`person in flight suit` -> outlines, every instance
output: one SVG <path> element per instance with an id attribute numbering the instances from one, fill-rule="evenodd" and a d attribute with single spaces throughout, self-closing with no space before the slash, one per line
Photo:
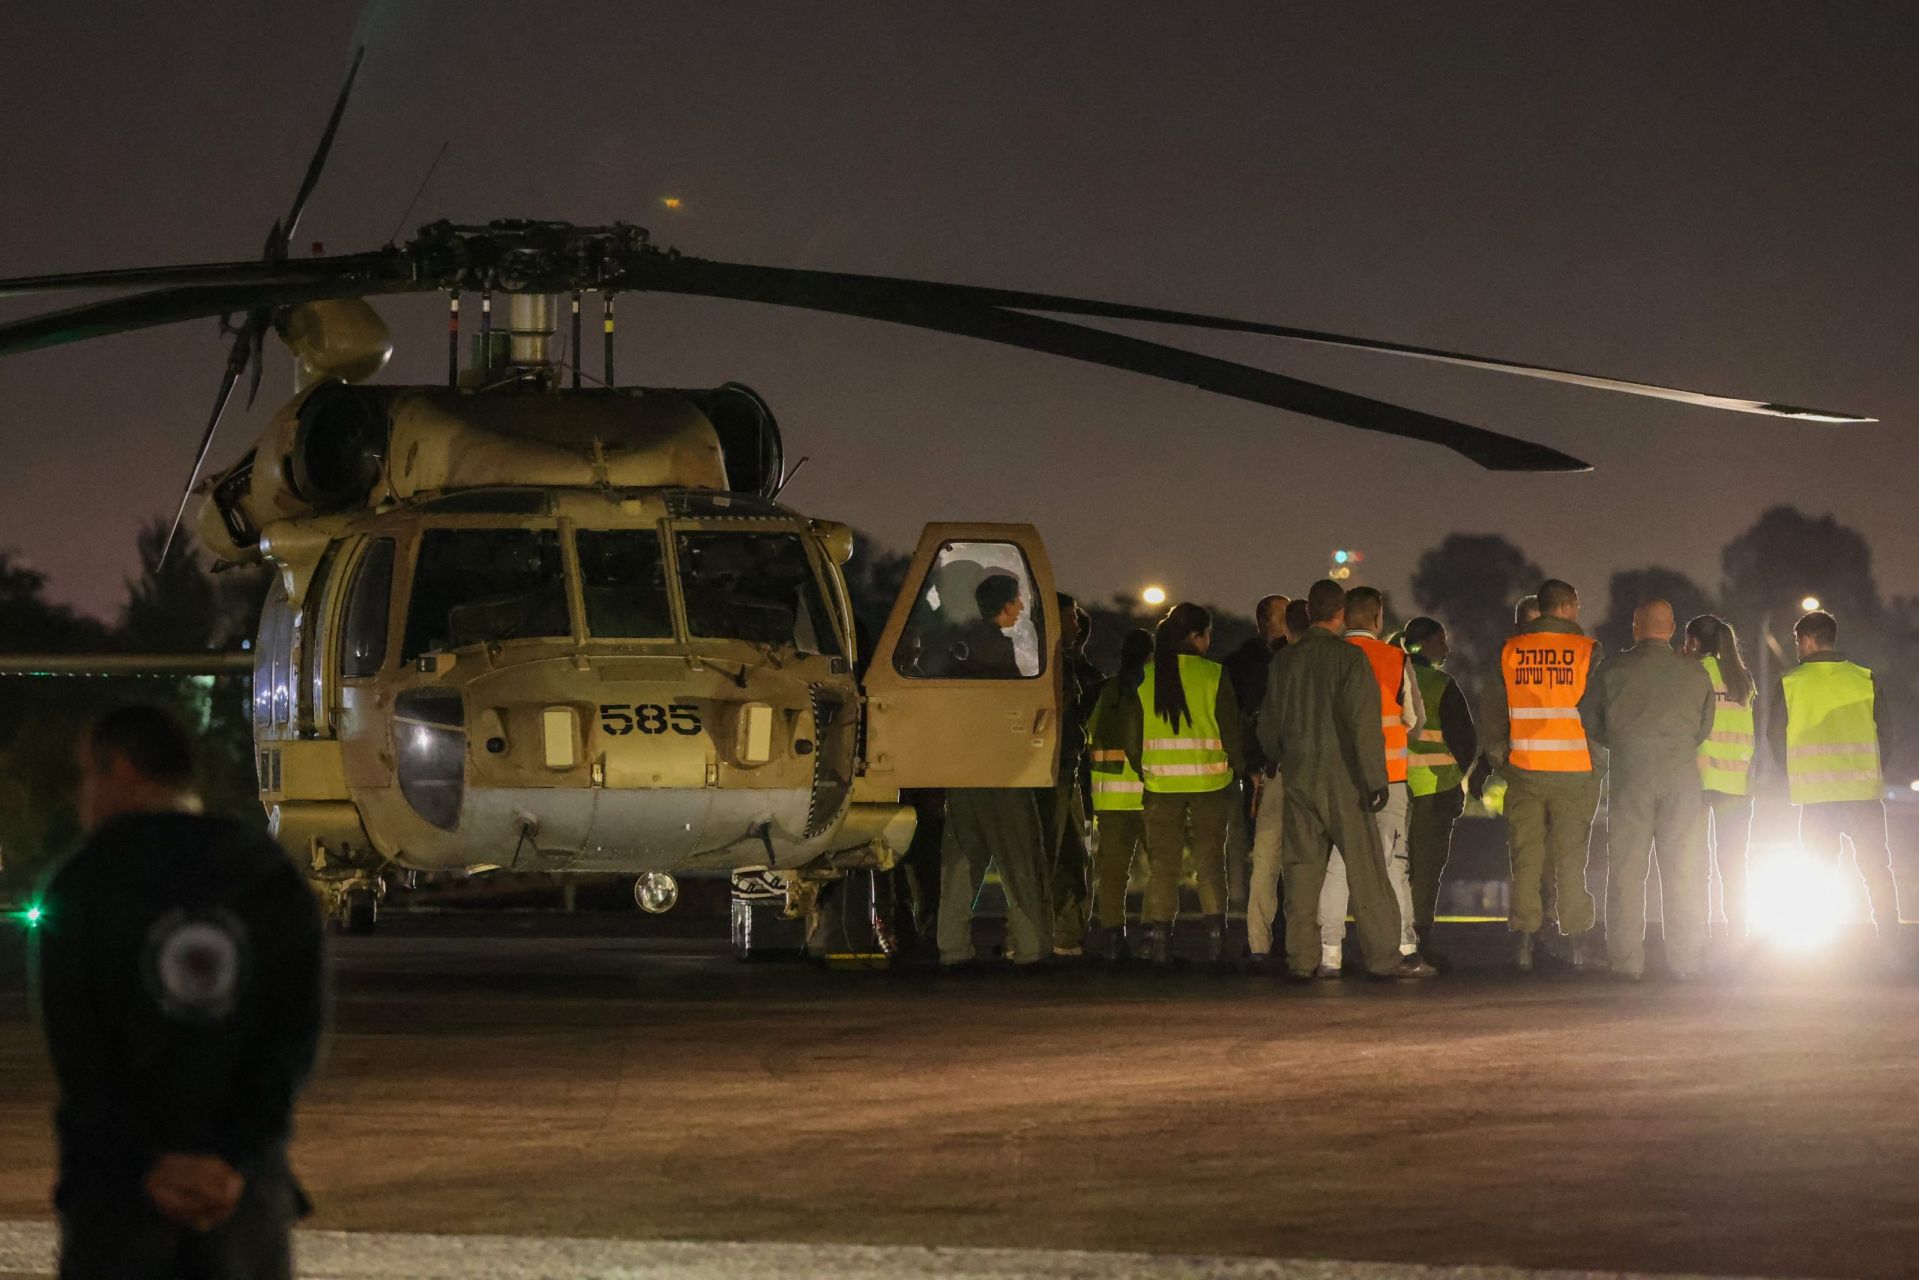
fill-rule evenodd
<path id="1" fill-rule="evenodd" d="M 1707 918 L 1706 811 L 1696 756 L 1713 731 L 1716 701 L 1712 681 L 1700 663 L 1672 650 L 1676 621 L 1670 603 L 1657 599 L 1640 603 L 1632 619 L 1633 646 L 1607 659 L 1595 674 L 1586 723 L 1591 738 L 1610 751 L 1606 939 L 1611 970 L 1620 977 L 1636 981 L 1643 975 L 1647 881 L 1652 857 L 1656 855 L 1661 886 L 1662 928 L 1670 972 L 1680 980 L 1702 972 Z"/>
<path id="2" fill-rule="evenodd" d="M 295 1101 L 315 1062 L 327 1011 L 322 924 L 313 894 L 295 865 L 267 835 L 197 812 L 192 742 L 170 715 L 150 707 L 128 706 L 101 717 L 80 744 L 79 817 L 88 839 L 46 883 L 34 945 L 34 990 L 59 1089 L 56 1113 L 61 1278 L 71 1280 L 152 1280 L 180 1276 L 284 1278 L 290 1275 L 290 1230 L 308 1205 L 288 1166 L 287 1149 Z"/>
<path id="3" fill-rule="evenodd" d="M 1029 788 L 949 788 L 941 851 L 941 885 L 937 931 L 941 963 L 947 967 L 975 962 L 972 912 L 989 865 L 997 865 L 1008 911 L 1009 953 L 1016 964 L 1029 965 L 1050 959 L 1053 951 L 1052 918 L 1046 882 L 1045 833 L 1034 791 Z M 966 626 L 952 644 L 950 668 L 957 678 L 1007 679 L 1021 677 L 1015 646 L 1008 632 L 1017 625 L 1025 607 L 1018 580 L 1007 573 L 988 573 L 974 589 L 979 618 Z"/>
<path id="4" fill-rule="evenodd" d="M 1342 850 L 1361 952 L 1368 971 L 1380 977 L 1431 978 L 1438 971 L 1415 956 L 1400 955 L 1400 916 L 1375 818 L 1389 799 L 1379 688 L 1366 654 L 1342 638 L 1346 619 L 1346 592 L 1336 581 L 1321 579 L 1306 596 L 1310 627 L 1275 657 L 1258 723 L 1259 746 L 1266 759 L 1277 762 L 1283 791 L 1281 866 L 1288 975 L 1310 980 L 1320 963 L 1320 895 L 1334 846 Z"/>

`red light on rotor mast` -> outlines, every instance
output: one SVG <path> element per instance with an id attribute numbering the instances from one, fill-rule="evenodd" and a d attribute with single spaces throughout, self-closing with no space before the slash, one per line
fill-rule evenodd
<path id="1" fill-rule="evenodd" d="M 311 255 L 317 257 L 324 255 L 324 242 L 316 240 L 311 243 Z"/>

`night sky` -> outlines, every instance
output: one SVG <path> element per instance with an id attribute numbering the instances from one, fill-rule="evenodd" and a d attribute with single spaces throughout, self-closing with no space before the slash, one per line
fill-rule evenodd
<path id="1" fill-rule="evenodd" d="M 774 404 L 793 456 L 813 456 L 786 499 L 908 548 L 925 519 L 1024 519 L 1042 527 L 1064 586 L 1097 598 L 1150 581 L 1243 611 L 1262 592 L 1302 590 L 1338 545 L 1363 547 L 1371 580 L 1402 595 L 1416 554 L 1453 530 L 1504 532 L 1601 606 L 1609 571 L 1661 562 L 1717 586 L 1719 547 L 1773 502 L 1833 513 L 1869 536 L 1885 593 L 1919 593 L 1914 299 L 1919 295 L 1919 4 L 1571 3 L 704 3 L 386 4 L 367 22 L 375 41 L 328 173 L 295 243 L 349 252 L 386 241 L 442 142 L 447 156 L 405 229 L 440 216 L 630 220 L 699 256 L 1025 288 L 1229 314 L 1876 415 L 1874 427 L 1809 426 L 1356 354 L 1166 330 L 1141 333 L 1538 439 L 1595 463 L 1587 476 L 1492 475 L 1440 448 L 1360 433 L 1132 375 L 954 338 L 747 304 L 630 298 L 622 306 L 621 380 L 673 386 L 747 381 Z M 0 275 L 253 256 L 294 189 L 344 70 L 360 2 L 75 0 L 11 7 L 0 62 Z M 104 615 L 118 607 L 139 524 L 172 508 L 226 353 L 211 321 L 0 361 L 0 541 L 52 576 L 55 596 Z M 442 302 L 435 296 L 379 303 L 402 346 L 390 376 L 435 381 L 443 364 Z M 291 386 L 287 357 L 274 345 L 259 405 L 228 420 L 215 461 L 238 454 Z"/>

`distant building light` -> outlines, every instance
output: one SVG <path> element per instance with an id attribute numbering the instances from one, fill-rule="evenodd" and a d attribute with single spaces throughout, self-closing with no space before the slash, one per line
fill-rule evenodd
<path id="1" fill-rule="evenodd" d="M 1163 587 L 1156 585 L 1149 585 L 1142 590 L 1140 598 L 1144 604 L 1155 607 L 1164 604 L 1167 598 L 1167 594 Z"/>
<path id="2" fill-rule="evenodd" d="M 675 210 L 682 208 L 683 202 L 682 198 L 675 196 L 662 197 L 661 203 L 666 209 Z"/>
<path id="3" fill-rule="evenodd" d="M 1334 551 L 1333 558 L 1335 564 L 1343 565 L 1347 563 L 1349 559 L 1349 553 L 1343 549 Z"/>
<path id="4" fill-rule="evenodd" d="M 1802 611 L 1810 613 L 1821 609 L 1821 601 L 1817 596 L 1807 595 L 1800 602 Z"/>

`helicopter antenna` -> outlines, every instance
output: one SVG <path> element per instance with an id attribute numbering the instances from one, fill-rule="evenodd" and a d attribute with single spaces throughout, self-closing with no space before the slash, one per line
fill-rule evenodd
<path id="1" fill-rule="evenodd" d="M 784 490 L 810 460 L 810 455 L 802 455 L 795 464 L 792 469 L 783 475 L 778 485 L 770 496 L 770 500 L 777 501 Z"/>
<path id="2" fill-rule="evenodd" d="M 426 173 L 388 238 L 389 242 L 397 239 L 430 183 L 450 145 L 450 140 L 445 140 L 428 168 Z"/>
<path id="3" fill-rule="evenodd" d="M 243 323 L 230 328 L 233 339 L 225 372 L 188 479 L 162 547 L 159 565 L 165 564 L 206 461 L 225 410 L 240 377 L 251 368 L 248 402 L 250 407 L 257 395 L 263 364 L 263 338 L 272 320 L 272 311 L 266 307 L 249 310 Z M 284 262 L 301 217 L 323 171 L 367 50 L 363 43 L 355 49 L 345 80 L 287 215 L 270 227 L 262 257 L 268 263 Z"/>

